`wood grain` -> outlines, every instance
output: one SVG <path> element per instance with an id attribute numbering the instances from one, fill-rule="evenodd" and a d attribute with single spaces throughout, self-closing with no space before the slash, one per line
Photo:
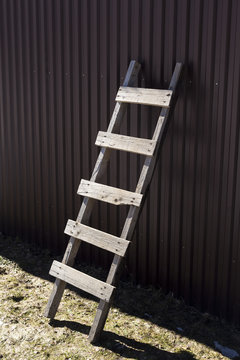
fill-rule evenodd
<path id="1" fill-rule="evenodd" d="M 119 89 L 115 99 L 118 102 L 122 102 L 139 104 L 146 105 L 164 107 L 168 108 L 170 104 L 172 93 L 172 91 L 170 90 L 148 89 L 146 88 L 126 87 L 122 87 L 122 85 Z"/>
<path id="2" fill-rule="evenodd" d="M 85 196 L 92 198 L 109 203 L 116 205 L 129 205 L 140 206 L 142 198 L 142 194 L 137 193 L 105 185 L 82 179 L 79 186 L 77 193 L 80 195 Z"/>
<path id="3" fill-rule="evenodd" d="M 82 224 L 76 221 L 68 220 L 64 233 L 75 238 L 86 242 L 108 251 L 109 251 L 120 256 L 124 256 L 129 244 L 129 241 L 110 234 L 104 232 Z"/>
<path id="4" fill-rule="evenodd" d="M 78 288 L 107 302 L 109 301 L 115 288 L 114 286 L 110 285 L 81 272 L 57 261 L 53 261 L 49 274 L 70 284 Z"/>
<path id="5" fill-rule="evenodd" d="M 154 140 L 139 138 L 116 134 L 100 131 L 99 131 L 95 144 L 103 147 L 135 153 L 147 156 L 153 156 L 156 144 L 156 141 Z"/>

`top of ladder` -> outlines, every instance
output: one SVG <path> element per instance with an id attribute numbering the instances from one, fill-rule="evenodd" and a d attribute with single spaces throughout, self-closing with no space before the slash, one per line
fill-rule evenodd
<path id="1" fill-rule="evenodd" d="M 167 90 L 151 89 L 145 88 L 129 87 L 121 86 L 119 89 L 115 100 L 119 102 L 123 102 L 130 103 L 146 105 L 162 107 L 164 107 L 169 108 L 171 99 L 172 95 L 172 91 L 171 90 Z"/>

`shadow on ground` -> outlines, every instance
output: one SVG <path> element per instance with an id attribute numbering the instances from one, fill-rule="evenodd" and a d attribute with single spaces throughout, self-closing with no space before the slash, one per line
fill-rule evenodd
<path id="1" fill-rule="evenodd" d="M 128 282 L 121 282 L 116 293 L 114 305 L 124 312 L 137 317 L 145 319 L 150 322 L 159 326 L 178 333 L 187 338 L 192 339 L 211 347 L 215 350 L 214 341 L 217 341 L 222 345 L 233 349 L 240 354 L 240 329 L 237 329 L 207 314 L 203 314 L 191 307 L 185 305 L 182 301 L 178 301 L 170 295 L 165 295 L 161 290 L 157 290 L 150 288 L 139 288 Z M 53 259 L 48 252 L 33 247 L 19 240 L 7 237 L 0 236 L 0 256 L 6 257 L 10 260 L 15 262 L 24 270 L 36 276 L 53 281 L 48 274 Z M 193 359 L 193 356 L 187 352 L 172 354 L 158 349 L 148 344 L 123 337 L 110 332 L 105 331 L 98 346 L 105 347 L 121 355 L 138 359 L 139 356 L 150 351 L 153 355 L 150 359 Z M 85 334 L 89 332 L 89 327 L 72 321 L 61 321 L 53 320 L 50 325 L 57 327 L 66 326 L 75 331 L 81 332 Z M 94 270 L 90 267 L 81 266 L 79 269 L 94 276 L 99 277 L 100 269 Z M 74 288 L 77 293 L 84 297 L 93 299 L 91 297 Z"/>
<path id="2" fill-rule="evenodd" d="M 101 341 L 94 345 L 105 348 L 112 351 L 120 356 L 124 356 L 126 358 L 131 358 L 140 359 L 149 358 L 149 353 L 152 360 L 174 360 L 181 359 L 188 360 L 195 359 L 191 354 L 186 351 L 183 351 L 176 354 L 172 354 L 166 351 L 161 350 L 149 344 L 124 337 L 108 331 L 103 331 Z M 90 330 L 90 327 L 73 321 L 60 321 L 55 319 L 50 321 L 50 325 L 57 328 L 60 327 L 66 327 L 70 329 L 84 334 L 88 334 Z"/>

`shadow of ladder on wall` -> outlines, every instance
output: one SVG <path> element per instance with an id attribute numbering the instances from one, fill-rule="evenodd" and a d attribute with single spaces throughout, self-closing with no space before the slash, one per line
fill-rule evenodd
<path id="1" fill-rule="evenodd" d="M 49 274 L 56 278 L 44 315 L 50 318 L 54 318 L 67 282 L 99 298 L 100 302 L 89 335 L 89 342 L 96 342 L 99 338 L 105 324 L 110 307 L 116 279 L 120 265 L 129 245 L 139 213 L 142 198 L 150 183 L 158 156 L 158 150 L 161 142 L 163 131 L 168 120 L 170 112 L 176 102 L 176 90 L 182 68 L 181 62 L 176 64 L 168 90 L 149 89 L 136 87 L 140 65 L 135 61 L 131 61 L 122 87 L 120 87 L 116 97 L 116 103 L 107 132 L 99 132 L 95 144 L 101 147 L 90 181 L 82 180 L 79 186 L 78 193 L 84 197 L 78 216 L 76 221 L 68 220 L 65 231 L 70 237 L 62 262 L 53 261 Z M 146 156 L 135 192 L 128 191 L 97 183 L 106 169 L 112 149 L 132 152 Z M 128 103 L 156 106 L 162 107 L 152 139 L 148 139 L 119 135 L 121 123 Z M 114 258 L 106 282 L 101 281 L 72 268 L 81 240 L 114 253 Z M 120 238 L 85 225 L 90 217 L 95 200 L 103 201 L 117 205 L 130 205 Z"/>

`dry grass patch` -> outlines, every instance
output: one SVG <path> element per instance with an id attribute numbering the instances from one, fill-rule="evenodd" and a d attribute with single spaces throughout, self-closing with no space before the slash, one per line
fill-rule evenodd
<path id="1" fill-rule="evenodd" d="M 89 344 L 87 336 L 96 311 L 97 303 L 90 297 L 82 297 L 72 289 L 66 290 L 55 320 L 50 321 L 42 315 L 48 299 L 52 286 L 47 275 L 52 260 L 48 253 L 34 249 L 15 239 L 0 237 L 0 358 L 12 360 L 53 359 L 63 360 L 122 359 L 144 359 L 149 360 L 174 359 L 228 359 L 214 349 L 214 341 L 240 352 L 240 332 L 235 328 L 223 323 L 207 314 L 201 314 L 196 310 L 175 299 L 170 295 L 166 296 L 159 290 L 136 287 L 130 283 L 121 283 L 115 301 L 115 306 L 111 309 L 101 341 L 95 345 Z M 83 271 L 93 272 L 91 268 L 84 267 Z"/>

